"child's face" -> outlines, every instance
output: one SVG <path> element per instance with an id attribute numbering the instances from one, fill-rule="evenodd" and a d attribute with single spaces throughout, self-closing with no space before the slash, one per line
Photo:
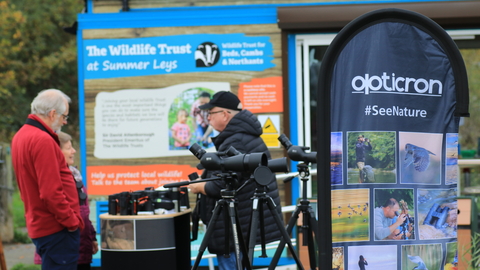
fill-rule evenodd
<path id="1" fill-rule="evenodd" d="M 206 97 L 199 97 L 200 104 L 203 105 L 209 102 L 210 100 L 210 98 Z"/>
<path id="2" fill-rule="evenodd" d="M 185 111 L 180 111 L 177 116 L 178 121 L 181 123 L 186 123 L 187 117 L 187 115 Z"/>

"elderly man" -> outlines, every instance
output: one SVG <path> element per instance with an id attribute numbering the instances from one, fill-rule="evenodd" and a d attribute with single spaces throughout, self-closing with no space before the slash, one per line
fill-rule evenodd
<path id="1" fill-rule="evenodd" d="M 262 133 L 262 127 L 256 116 L 247 110 L 242 110 L 242 105 L 237 96 L 230 92 L 226 91 L 220 91 L 213 96 L 209 103 L 200 106 L 201 109 L 208 110 L 208 119 L 211 126 L 220 133 L 212 139 L 217 151 L 221 152 L 226 151 L 232 146 L 237 150 L 243 154 L 263 152 L 270 158 L 270 154 L 266 145 L 260 137 Z M 225 249 L 225 224 L 224 220 L 220 218 L 215 224 L 214 233 L 208 245 L 209 252 L 213 254 L 217 254 L 219 269 L 236 269 L 236 262 L 232 246 L 234 241 L 230 241 L 230 249 L 231 253 L 229 259 L 223 256 Z M 225 188 L 225 183 L 221 180 L 216 180 L 193 184 L 189 184 L 190 188 L 193 193 L 201 193 L 206 200 L 206 207 L 202 209 L 201 217 L 204 223 L 208 224 L 212 216 L 212 211 L 214 208 L 217 200 L 221 198 L 221 190 Z M 248 233 L 250 222 L 250 218 L 252 211 L 252 199 L 256 186 L 254 181 L 241 189 L 236 194 L 236 198 L 238 202 L 237 211 L 243 235 L 245 239 Z M 266 242 L 274 241 L 280 239 L 281 234 L 276 225 L 274 218 L 268 209 L 264 207 L 264 218 Z M 281 209 L 278 189 L 276 181 L 273 179 L 268 185 L 268 194 L 274 201 L 277 207 L 278 213 L 281 214 Z M 239 185 L 241 185 L 250 178 L 250 175 L 244 172 L 236 172 L 238 176 Z M 202 178 L 212 178 L 219 171 L 206 171 L 202 174 Z M 257 243 L 259 243 L 261 233 L 257 232 Z"/>
<path id="2" fill-rule="evenodd" d="M 398 216 L 398 212 L 400 208 L 398 203 L 396 199 L 390 198 L 384 203 L 382 207 L 378 207 L 374 209 L 375 225 L 375 240 L 400 239 L 394 235 L 394 231 L 406 220 L 407 216 L 404 212 Z M 395 222 L 392 222 L 397 215 L 398 217 Z"/>
<path id="3" fill-rule="evenodd" d="M 25 124 L 15 135 L 12 142 L 12 159 L 19 189 L 24 203 L 26 222 L 28 233 L 36 247 L 37 252 L 42 258 L 42 269 L 77 269 L 77 262 L 79 255 L 79 241 L 80 231 L 84 226 L 80 213 L 79 199 L 82 195 L 81 191 L 77 188 L 76 183 L 60 148 L 58 136 L 55 132 L 60 130 L 63 125 L 67 123 L 70 98 L 58 89 L 48 89 L 40 92 L 31 104 L 31 113 L 28 117 Z"/>

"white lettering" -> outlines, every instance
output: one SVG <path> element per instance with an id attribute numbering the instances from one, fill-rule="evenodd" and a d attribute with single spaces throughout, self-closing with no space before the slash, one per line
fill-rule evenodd
<path id="1" fill-rule="evenodd" d="M 404 77 L 395 77 L 395 72 L 389 77 L 385 71 L 382 76 L 366 74 L 363 76 L 355 76 L 350 83 L 354 91 L 359 92 L 363 92 L 366 96 L 374 91 L 378 93 L 383 93 L 387 92 L 394 93 L 399 93 L 417 95 L 426 95 L 441 96 L 443 91 L 443 85 L 441 81 L 432 79 Z"/>
<path id="2" fill-rule="evenodd" d="M 160 49 L 159 54 L 163 55 L 164 54 L 189 54 L 193 53 L 191 51 L 192 46 L 190 44 L 182 45 L 176 45 L 170 46 L 167 44 L 159 44 L 156 46 Z"/>
<path id="3" fill-rule="evenodd" d="M 379 107 L 378 105 L 375 105 L 371 106 L 371 111 L 372 112 L 367 115 L 380 116 L 392 116 L 413 117 L 419 117 L 424 118 L 428 115 L 426 110 L 416 109 L 411 109 L 406 107 L 402 108 L 398 106 L 392 106 L 391 108 L 387 108 Z"/>

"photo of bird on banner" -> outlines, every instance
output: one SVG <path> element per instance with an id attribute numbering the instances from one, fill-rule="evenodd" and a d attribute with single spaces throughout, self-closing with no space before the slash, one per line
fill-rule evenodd
<path id="1" fill-rule="evenodd" d="M 414 269 L 419 270 L 425 270 L 442 269 L 443 263 L 443 255 L 442 245 L 438 243 L 434 244 L 412 245 L 403 245 L 402 247 L 401 270 L 410 270 Z"/>
<path id="2" fill-rule="evenodd" d="M 428 150 L 424 148 L 408 143 L 405 146 L 405 150 L 406 152 L 404 160 L 404 166 L 407 167 L 413 164 L 413 166 L 417 171 L 421 172 L 425 171 L 428 167 L 430 163 L 430 156 L 428 155 L 435 155 L 435 154 Z"/>
<path id="3" fill-rule="evenodd" d="M 399 132 L 399 138 L 398 142 L 399 154 L 398 158 L 399 162 L 400 176 L 400 183 L 405 184 L 440 184 L 442 181 L 442 175 L 444 171 L 442 160 L 444 153 L 443 141 L 444 137 L 443 134 L 427 133 Z"/>

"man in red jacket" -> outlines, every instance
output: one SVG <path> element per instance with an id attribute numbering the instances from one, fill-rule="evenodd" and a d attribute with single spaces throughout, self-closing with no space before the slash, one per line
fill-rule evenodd
<path id="1" fill-rule="evenodd" d="M 31 104 L 31 113 L 28 117 L 25 124 L 15 135 L 12 142 L 12 159 L 21 196 L 24 203 L 26 222 L 28 233 L 36 247 L 38 253 L 42 258 L 42 269 L 76 269 L 79 252 L 79 235 L 84 226 L 80 213 L 80 203 L 81 191 L 77 188 L 76 183 L 60 148 L 58 136 L 55 132 L 60 130 L 63 125 L 67 123 L 69 108 L 70 98 L 58 89 L 48 89 L 40 92 Z"/>

